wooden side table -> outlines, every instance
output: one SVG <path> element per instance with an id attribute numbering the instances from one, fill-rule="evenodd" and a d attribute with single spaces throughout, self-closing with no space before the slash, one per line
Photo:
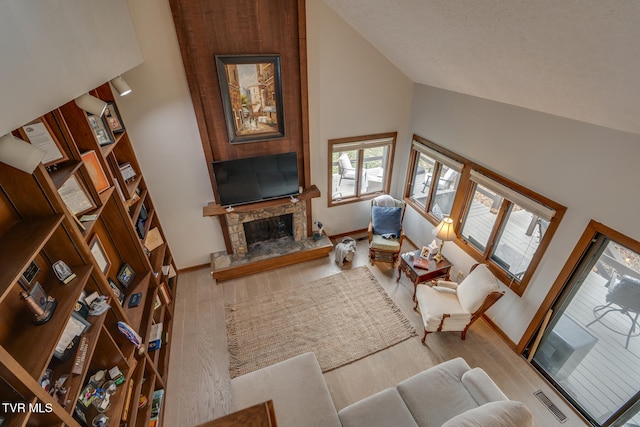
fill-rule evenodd
<path id="1" fill-rule="evenodd" d="M 429 259 L 429 266 L 428 270 L 417 268 L 413 266 L 413 259 L 420 256 L 420 250 L 415 250 L 417 251 L 404 253 L 400 257 L 400 263 L 398 267 L 398 275 L 397 282 L 400 280 L 402 272 L 411 280 L 414 285 L 413 301 L 415 301 L 417 285 L 438 278 L 443 278 L 444 280 L 448 280 L 451 267 L 451 263 L 443 257 L 442 261 L 436 263 L 433 259 Z"/>

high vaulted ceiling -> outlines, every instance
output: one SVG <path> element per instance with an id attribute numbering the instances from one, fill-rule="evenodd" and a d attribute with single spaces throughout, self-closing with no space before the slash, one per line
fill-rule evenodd
<path id="1" fill-rule="evenodd" d="M 330 7 L 414 82 L 514 105 L 624 131 L 640 134 L 640 1 L 636 0 L 324 0 Z"/>

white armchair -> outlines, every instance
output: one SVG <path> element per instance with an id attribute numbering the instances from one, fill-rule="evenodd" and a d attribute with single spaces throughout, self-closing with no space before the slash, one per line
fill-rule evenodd
<path id="1" fill-rule="evenodd" d="M 424 345 L 427 335 L 432 332 L 449 331 L 461 331 L 461 340 L 464 340 L 468 329 L 485 311 L 504 295 L 504 291 L 500 291 L 497 280 L 485 264 L 476 264 L 472 269 L 469 275 L 459 284 L 455 282 L 441 280 L 433 281 L 432 286 L 425 284 L 418 285 L 416 292 L 416 304 L 415 309 L 419 309 L 423 322 L 425 332 L 422 341 Z"/>

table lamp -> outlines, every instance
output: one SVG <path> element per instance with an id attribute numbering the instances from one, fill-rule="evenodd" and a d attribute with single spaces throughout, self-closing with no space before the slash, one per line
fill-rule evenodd
<path id="1" fill-rule="evenodd" d="M 438 263 L 443 260 L 442 253 L 443 246 L 445 241 L 451 241 L 455 240 L 456 236 L 454 229 L 454 224 L 452 219 L 446 216 L 434 230 L 435 237 L 441 240 L 440 247 L 438 253 L 434 256 L 434 260 Z"/>

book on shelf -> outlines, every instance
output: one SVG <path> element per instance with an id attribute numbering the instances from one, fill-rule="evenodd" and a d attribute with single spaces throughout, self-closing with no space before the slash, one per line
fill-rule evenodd
<path id="1" fill-rule="evenodd" d="M 148 351 L 152 351 L 161 348 L 162 344 L 163 323 L 156 323 L 151 326 L 151 328 L 148 347 Z"/>
<path id="2" fill-rule="evenodd" d="M 144 245 L 148 251 L 152 251 L 163 244 L 164 242 L 158 228 L 154 227 L 148 231 L 145 240 Z"/>
<path id="3" fill-rule="evenodd" d="M 161 407 L 164 393 L 164 389 L 158 389 L 153 392 L 152 401 L 150 421 L 152 422 L 158 420 L 160 415 Z M 151 422 L 149 426 L 153 425 Z"/>
<path id="4" fill-rule="evenodd" d="M 134 382 L 133 379 L 129 379 L 127 386 L 125 398 L 125 402 L 124 407 L 121 418 L 121 421 L 125 422 L 128 420 L 129 412 L 131 405 L 131 398 L 132 398 Z"/>
<path id="5" fill-rule="evenodd" d="M 159 293 L 162 298 L 162 299 L 165 304 L 170 304 L 171 302 L 171 295 L 167 285 L 164 281 L 160 285 L 159 289 Z"/>

